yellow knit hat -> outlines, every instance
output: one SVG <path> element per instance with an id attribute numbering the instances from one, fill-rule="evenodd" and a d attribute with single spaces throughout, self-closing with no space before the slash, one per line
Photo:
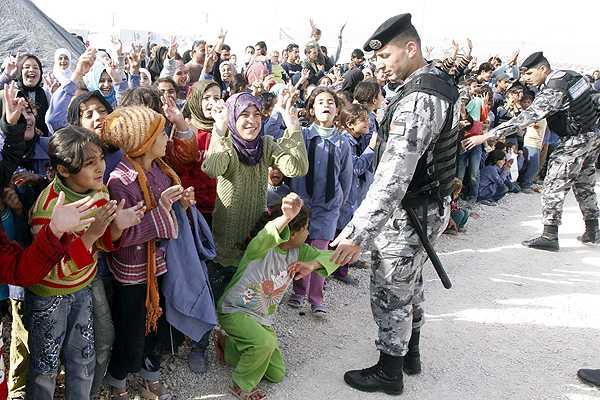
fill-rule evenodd
<path id="1" fill-rule="evenodd" d="M 107 116 L 102 130 L 101 139 L 107 143 L 119 147 L 130 157 L 134 158 L 143 155 L 154 143 L 158 134 L 164 132 L 165 119 L 162 115 L 145 106 L 129 106 L 125 107 L 120 107 Z"/>

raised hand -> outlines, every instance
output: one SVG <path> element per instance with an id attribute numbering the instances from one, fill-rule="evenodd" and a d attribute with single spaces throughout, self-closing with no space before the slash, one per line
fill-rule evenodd
<path id="1" fill-rule="evenodd" d="M 78 60 L 74 71 L 71 78 L 72 81 L 75 82 L 79 81 L 81 78 L 89 72 L 95 62 L 96 58 L 96 49 L 91 47 L 86 49 L 86 51 L 80 56 Z"/>
<path id="2" fill-rule="evenodd" d="M 473 46 L 472 42 L 470 38 L 467 38 L 466 41 L 467 47 L 465 52 L 467 56 L 470 56 L 472 53 Z"/>
<path id="3" fill-rule="evenodd" d="M 135 46 L 130 53 L 129 52 L 128 56 L 130 71 L 133 74 L 139 74 L 141 55 L 142 51 L 140 47 L 136 48 Z"/>
<path id="4" fill-rule="evenodd" d="M 161 96 L 162 106 L 163 112 L 166 118 L 176 127 L 178 132 L 184 132 L 188 130 L 189 126 L 184 117 L 182 113 L 177 106 L 175 98 L 171 96 L 167 95 Z"/>
<path id="5" fill-rule="evenodd" d="M 226 106 L 224 100 L 220 99 L 214 104 L 212 109 L 211 114 L 215 122 L 214 127 L 215 130 L 218 135 L 223 136 L 227 133 L 228 115 L 228 111 Z"/>
<path id="6" fill-rule="evenodd" d="M 292 192 L 284 197 L 282 200 L 281 209 L 284 216 L 290 221 L 297 216 L 301 209 L 303 205 L 303 201 L 297 194 Z"/>
<path id="7" fill-rule="evenodd" d="M 300 130 L 300 124 L 298 114 L 298 109 L 294 105 L 296 101 L 299 94 L 299 91 L 290 84 L 287 88 L 287 91 L 284 96 L 285 102 L 285 111 L 283 114 L 284 122 L 287 128 L 292 131 L 296 131 Z"/>
<path id="8" fill-rule="evenodd" d="M 90 225 L 85 234 L 86 237 L 90 238 L 90 243 L 87 243 L 90 245 L 102 236 L 105 232 L 108 227 L 113 221 L 116 217 L 117 206 L 117 202 L 115 200 L 111 200 L 103 206 L 99 208 L 95 215 L 95 219 Z"/>
<path id="9" fill-rule="evenodd" d="M 510 65 L 514 65 L 518 62 L 517 61 L 520 51 L 518 48 L 517 50 L 515 50 L 511 56 L 510 61 L 509 59 L 509 63 Z"/>
<path id="10" fill-rule="evenodd" d="M 109 60 L 106 64 L 106 71 L 109 75 L 113 81 L 113 85 L 118 86 L 122 79 L 122 76 L 120 72 L 117 64 L 113 60 Z"/>
<path id="11" fill-rule="evenodd" d="M 123 54 L 122 42 L 117 34 L 116 33 L 111 35 L 111 42 L 116 52 L 118 57 L 121 57 Z"/>
<path id="12" fill-rule="evenodd" d="M 26 99 L 17 96 L 17 92 L 16 82 L 14 81 L 9 84 L 4 84 L 3 98 L 4 112 L 6 120 L 9 125 L 16 125 L 23 112 L 28 105 Z"/>
<path id="13" fill-rule="evenodd" d="M 4 69 L 4 73 L 8 76 L 13 79 L 17 77 L 16 76 L 18 69 L 18 60 L 20 56 L 20 52 L 17 52 L 15 56 L 10 55 L 7 58 L 6 64 Z"/>
<path id="14" fill-rule="evenodd" d="M 53 93 L 60 87 L 60 83 L 52 73 L 48 73 L 43 75 L 44 84 L 47 89 L 51 92 L 49 93 Z"/>
<path id="15" fill-rule="evenodd" d="M 178 47 L 177 38 L 174 34 L 173 36 L 171 36 L 169 49 L 167 57 L 170 59 L 174 59 L 177 53 Z"/>
<path id="16" fill-rule="evenodd" d="M 160 197 L 159 204 L 162 207 L 167 211 L 171 210 L 173 204 L 181 199 L 184 191 L 182 185 L 175 185 L 166 189 L 162 192 Z"/>
<path id="17" fill-rule="evenodd" d="M 95 201 L 89 196 L 74 202 L 64 205 L 65 196 L 64 192 L 60 192 L 50 220 L 49 227 L 55 236 L 60 239 L 63 234 L 70 232 L 76 232 L 81 229 L 81 228 L 94 222 L 96 218 L 84 218 L 94 206 Z"/>

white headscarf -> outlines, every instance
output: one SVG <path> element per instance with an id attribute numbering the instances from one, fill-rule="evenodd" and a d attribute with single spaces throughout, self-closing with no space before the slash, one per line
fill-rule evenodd
<path id="1" fill-rule="evenodd" d="M 70 80 L 73 72 L 73 60 L 70 51 L 64 48 L 60 48 L 55 51 L 54 60 L 53 73 L 56 79 L 63 85 Z M 59 65 L 59 57 L 62 55 L 66 55 L 69 60 L 69 67 L 66 69 L 62 69 Z"/>
<path id="2" fill-rule="evenodd" d="M 141 74 L 146 75 L 149 81 L 148 87 L 152 85 L 152 80 L 150 72 L 146 69 L 145 68 L 141 68 L 139 69 L 140 75 L 140 76 L 143 75 Z"/>

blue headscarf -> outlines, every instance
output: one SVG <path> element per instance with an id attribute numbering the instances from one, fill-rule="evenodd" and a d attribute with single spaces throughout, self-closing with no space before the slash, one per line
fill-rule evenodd
<path id="1" fill-rule="evenodd" d="M 99 85 L 102 73 L 106 70 L 106 65 L 100 61 L 96 61 L 90 70 L 83 78 L 84 83 L 90 92 L 97 90 L 101 93 Z M 113 108 L 117 106 L 116 96 L 116 92 L 114 86 L 118 84 L 118 82 L 113 82 L 113 87 L 110 93 L 106 96 L 102 94 L 103 96 L 109 103 Z"/>

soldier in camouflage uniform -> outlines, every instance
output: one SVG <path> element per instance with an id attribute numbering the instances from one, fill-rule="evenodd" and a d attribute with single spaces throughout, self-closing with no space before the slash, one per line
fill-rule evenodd
<path id="1" fill-rule="evenodd" d="M 526 127 L 546 117 L 549 128 L 561 136 L 560 144 L 550 157 L 542 194 L 542 216 L 544 230 L 541 236 L 521 242 L 525 247 L 551 251 L 559 251 L 558 227 L 561 223 L 562 210 L 566 195 L 572 188 L 584 218 L 586 228 L 584 234 L 577 238 L 584 243 L 600 243 L 600 232 L 598 226 L 599 211 L 595 191 L 595 162 L 600 151 L 600 113 L 590 85 L 584 77 L 572 71 L 551 70 L 550 65 L 541 52 L 535 52 L 526 59 L 520 68 L 525 69 L 523 76 L 527 84 L 542 87 L 529 108 L 510 120 L 489 131 L 486 135 L 470 138 L 465 141 L 465 148 L 471 148 L 490 138 L 500 138 Z"/>
<path id="2" fill-rule="evenodd" d="M 458 92 L 450 79 L 455 94 L 455 101 L 449 102 L 438 96 L 417 90 L 403 97 L 387 110 L 391 120 L 387 133 L 387 143 L 380 143 L 380 157 L 373 183 L 360 207 L 332 245 L 337 247 L 333 257 L 340 264 L 354 260 L 361 250 L 372 249 L 372 269 L 370 287 L 372 312 L 379 329 L 376 346 L 380 353 L 379 362 L 371 368 L 347 372 L 344 377 L 346 383 L 358 390 L 370 392 L 379 391 L 391 394 L 400 394 L 403 389 L 403 370 L 409 374 L 419 373 L 421 369 L 419 354 L 419 330 L 424 321 L 422 268 L 427 256 L 421 243 L 402 206 L 402 202 L 412 182 L 420 160 L 432 155 L 427 151 L 436 144 L 445 126 L 457 127 L 459 112 Z M 366 51 L 375 50 L 379 62 L 385 64 L 386 72 L 392 81 L 403 81 L 405 87 L 427 75 L 451 77 L 423 59 L 418 35 L 410 21 L 410 14 L 403 14 L 390 19 L 381 25 L 364 47 Z M 437 202 L 424 201 L 416 210 L 431 242 L 438 238 L 447 226 L 450 214 L 450 198 L 445 196 Z M 455 136 L 453 155 L 456 156 L 456 140 Z M 455 157 L 451 167 L 454 175 Z"/>

